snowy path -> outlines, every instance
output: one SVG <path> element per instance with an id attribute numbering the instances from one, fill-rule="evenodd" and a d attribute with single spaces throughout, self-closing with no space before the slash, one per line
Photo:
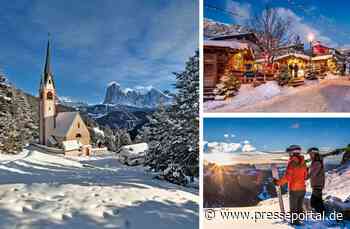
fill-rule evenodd
<path id="1" fill-rule="evenodd" d="M 313 85 L 308 87 L 303 87 L 296 92 L 285 95 L 277 96 L 271 98 L 267 100 L 250 105 L 238 108 L 233 108 L 229 104 L 217 109 L 211 110 L 211 112 L 350 112 L 350 81 L 346 80 L 326 80 L 317 86 Z"/>
<path id="2" fill-rule="evenodd" d="M 53 228 L 119 228 L 123 229 L 146 228 L 186 228 L 190 229 L 198 227 L 198 198 L 196 190 L 184 188 L 154 179 L 140 167 L 127 167 L 120 164 L 112 157 L 87 159 L 80 161 L 76 158 L 72 159 L 47 154 L 36 151 L 22 153 L 11 160 L 11 156 L 0 155 L 0 220 L 2 229 L 13 228 L 36 228 L 40 229 Z"/>

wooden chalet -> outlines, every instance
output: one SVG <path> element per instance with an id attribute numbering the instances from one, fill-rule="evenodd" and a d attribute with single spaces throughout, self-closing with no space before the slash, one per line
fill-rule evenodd
<path id="1" fill-rule="evenodd" d="M 327 72 L 330 72 L 334 74 L 339 74 L 343 67 L 344 65 L 345 67 L 346 56 L 341 53 L 337 50 L 332 48 L 330 48 L 324 45 L 319 42 L 315 42 L 312 47 L 312 63 L 313 67 L 316 71 L 319 74 L 323 74 Z"/>
<path id="2" fill-rule="evenodd" d="M 224 72 L 226 67 L 233 69 L 238 78 L 244 81 L 244 73 L 252 70 L 254 63 L 254 55 L 251 49 L 248 44 L 239 42 L 234 40 L 225 41 L 221 40 L 205 40 L 204 43 L 204 94 L 205 100 L 209 100 L 214 98 L 213 90 L 216 86 Z"/>

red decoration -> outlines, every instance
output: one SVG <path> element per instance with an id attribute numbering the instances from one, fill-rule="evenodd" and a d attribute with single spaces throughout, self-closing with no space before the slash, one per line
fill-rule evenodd
<path id="1" fill-rule="evenodd" d="M 319 42 L 315 42 L 315 43 L 312 48 L 313 48 L 313 54 L 318 55 L 325 55 L 329 53 L 329 48 L 323 45 L 318 41 Z"/>

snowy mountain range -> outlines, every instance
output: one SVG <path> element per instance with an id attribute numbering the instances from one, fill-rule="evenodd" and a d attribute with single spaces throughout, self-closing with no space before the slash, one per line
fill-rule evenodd
<path id="1" fill-rule="evenodd" d="M 204 21 L 203 30 L 204 28 L 204 36 L 207 38 L 211 38 L 217 36 L 229 35 L 238 34 L 248 33 L 252 31 L 249 29 L 240 25 L 227 24 L 225 23 L 217 22 L 213 20 L 205 18 Z"/>
<path id="2" fill-rule="evenodd" d="M 58 99 L 59 104 L 66 106 L 75 108 L 88 106 L 89 105 L 85 102 L 77 101 L 70 98 L 71 97 L 60 96 Z"/>
<path id="3" fill-rule="evenodd" d="M 109 82 L 106 92 L 105 98 L 103 104 L 125 105 L 137 107 L 142 107 L 153 108 L 158 106 L 161 101 L 164 104 L 168 104 L 172 102 L 173 98 L 170 96 L 151 86 L 146 87 L 138 86 L 132 89 L 130 88 L 122 88 L 121 85 L 114 81 L 110 83 Z"/>

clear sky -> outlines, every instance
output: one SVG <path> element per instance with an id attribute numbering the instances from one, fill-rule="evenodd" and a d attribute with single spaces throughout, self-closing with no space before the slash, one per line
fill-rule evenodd
<path id="1" fill-rule="evenodd" d="M 240 143 L 247 141 L 258 150 L 283 150 L 288 146 L 292 144 L 299 144 L 305 149 L 311 147 L 331 147 L 329 148 L 343 147 L 350 143 L 350 118 L 204 118 L 204 140 L 210 142 L 229 142 Z"/>
<path id="2" fill-rule="evenodd" d="M 308 33 L 313 33 L 316 39 L 335 47 L 350 47 L 350 16 L 349 12 L 350 6 L 350 1 L 340 0 L 257 0 L 204 0 L 205 10 L 204 17 L 227 23 L 245 24 L 254 14 L 261 12 L 265 5 L 268 4 L 273 7 L 278 8 L 282 16 L 294 19 L 293 30 L 300 35 L 303 40 L 307 40 Z M 216 7 L 225 10 L 223 11 L 212 9 Z M 225 13 L 224 11 L 234 12 L 236 14 Z"/>
<path id="3" fill-rule="evenodd" d="M 59 96 L 64 96 L 91 103 L 102 102 L 107 82 L 116 81 L 120 83 L 122 87 L 147 86 L 151 85 L 160 89 L 171 89 L 175 79 L 171 72 L 183 70 L 188 57 L 193 55 L 198 46 L 198 4 L 196 0 L 154 0 L 150 1 L 136 0 L 86 0 L 82 1 L 62 0 L 57 1 L 39 0 L 1 0 L 0 7 L 0 68 L 16 86 L 36 95 L 40 77 L 43 70 L 45 51 L 48 31 L 52 35 L 52 67 Z"/>

